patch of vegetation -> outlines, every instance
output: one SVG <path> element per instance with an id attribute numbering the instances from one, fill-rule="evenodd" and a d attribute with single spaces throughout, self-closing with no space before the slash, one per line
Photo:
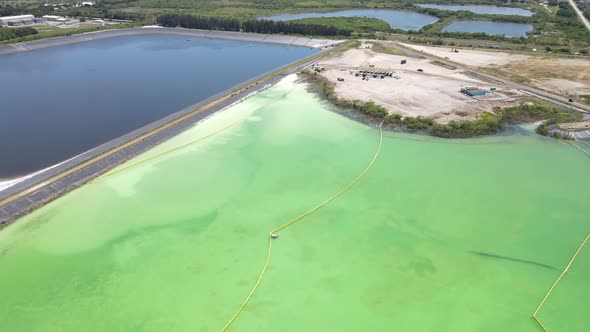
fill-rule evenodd
<path id="1" fill-rule="evenodd" d="M 407 129 L 416 131 L 420 130 L 430 132 L 431 130 L 435 125 L 435 123 L 433 119 L 428 118 L 420 116 L 416 117 L 407 117 L 403 118 L 402 123 L 403 127 Z"/>
<path id="2" fill-rule="evenodd" d="M 40 0 L 37 4 L 19 5 L 12 5 L 8 4 L 0 7 L 0 16 L 5 16 L 25 14 L 31 14 L 38 17 L 45 15 L 58 15 L 74 17 L 102 18 L 107 19 L 142 21 L 146 20 L 146 15 L 142 13 L 131 12 L 125 11 L 125 7 L 133 5 L 134 1 L 103 0 L 97 2 L 92 6 L 61 8 L 54 10 L 53 6 L 44 6 Z"/>
<path id="3" fill-rule="evenodd" d="M 477 120 L 471 121 L 451 121 L 447 124 L 434 124 L 428 132 L 435 136 L 449 138 L 460 138 L 480 136 L 498 133 L 504 129 L 504 125 L 500 117 L 487 113 L 483 113 Z"/>
<path id="4" fill-rule="evenodd" d="M 573 120 L 572 116 L 577 118 L 578 114 L 580 117 L 582 113 L 565 111 L 543 103 L 528 103 L 517 106 L 506 108 L 498 112 L 501 122 L 508 124 L 515 124 L 526 123 L 550 119 L 568 120 Z"/>
<path id="5" fill-rule="evenodd" d="M 35 35 L 39 33 L 37 30 L 31 27 L 14 28 L 0 27 L 0 41 L 10 40 L 12 39 L 19 38 L 31 35 Z"/>
<path id="6" fill-rule="evenodd" d="M 400 55 L 404 56 L 408 54 L 402 51 L 395 48 L 389 47 L 381 43 L 373 43 L 373 45 L 372 49 L 376 52 L 394 55 Z"/>
<path id="7" fill-rule="evenodd" d="M 567 2 L 559 2 L 558 5 L 559 9 L 556 14 L 557 15 L 559 16 L 572 18 L 577 16 L 575 15 L 577 15 L 572 6 Z"/>
<path id="8" fill-rule="evenodd" d="M 336 27 L 318 24 L 309 24 L 293 22 L 287 22 L 264 20 L 249 20 L 241 22 L 237 19 L 212 17 L 205 17 L 188 15 L 168 14 L 164 14 L 157 17 L 156 22 L 161 25 L 167 27 L 180 27 L 194 29 L 253 32 L 259 33 L 280 34 L 278 33 L 322 36 L 351 36 L 351 30 L 341 30 Z"/>
<path id="9" fill-rule="evenodd" d="M 321 24 L 335 27 L 341 30 L 348 30 L 360 33 L 368 33 L 382 31 L 390 31 L 390 26 L 387 22 L 373 18 L 351 17 L 326 17 L 324 18 L 307 18 L 290 21 L 295 23 L 312 24 Z"/>
<path id="10" fill-rule="evenodd" d="M 435 136 L 457 138 L 479 136 L 497 133 L 504 130 L 505 126 L 547 120 L 537 128 L 537 133 L 547 135 L 548 126 L 552 124 L 582 120 L 582 114 L 578 112 L 568 111 L 562 110 L 545 103 L 537 102 L 529 102 L 520 105 L 503 109 L 497 111 L 497 115 L 486 113 L 482 114 L 477 120 L 456 122 L 452 121 L 445 125 L 436 124 L 428 131 Z"/>
<path id="11" fill-rule="evenodd" d="M 450 122 L 446 125 L 434 125 L 430 133 L 436 136 L 447 137 L 469 137 L 485 135 L 496 133 L 504 130 L 505 126 L 547 120 L 537 128 L 537 133 L 547 136 L 547 127 L 551 124 L 580 120 L 582 116 L 580 112 L 565 111 L 544 103 L 538 102 L 528 102 L 520 105 L 499 110 L 497 115 L 485 113 L 474 121 Z"/>
<path id="12" fill-rule="evenodd" d="M 567 111 L 561 110 L 550 106 L 544 105 L 535 105 L 534 107 L 530 107 L 522 112 L 526 116 L 531 116 L 539 118 L 533 121 L 543 120 L 547 120 L 537 127 L 536 132 L 542 135 L 548 136 L 549 132 L 549 127 L 552 125 L 556 125 L 561 123 L 574 122 L 581 121 L 583 118 L 583 114 L 579 112 Z"/>
<path id="13" fill-rule="evenodd" d="M 494 75 L 502 77 L 505 77 L 514 82 L 526 84 L 530 84 L 531 82 L 530 78 L 523 76 L 510 72 L 501 69 L 486 67 L 482 68 L 479 68 L 480 71 Z"/>
<path id="14" fill-rule="evenodd" d="M 306 71 L 302 73 L 314 83 L 317 88 L 317 90 L 321 96 L 340 108 L 362 113 L 371 119 L 378 120 L 385 120 L 389 113 L 385 108 L 372 102 L 350 101 L 336 97 L 334 90 L 334 84 L 315 72 Z"/>
<path id="15" fill-rule="evenodd" d="M 165 27 L 180 27 L 194 29 L 216 30 L 227 31 L 240 31 L 241 27 L 240 20 L 228 18 L 202 17 L 189 15 L 167 14 L 157 16 L 156 21 L 157 23 Z"/>
<path id="16" fill-rule="evenodd" d="M 39 39 L 56 37 L 63 36 L 68 36 L 74 34 L 90 32 L 94 31 L 114 29 L 132 27 L 137 26 L 137 23 L 133 23 L 129 24 L 125 24 L 109 25 L 102 27 L 97 26 L 93 24 L 76 28 L 67 28 L 67 29 L 48 26 L 37 26 L 38 34 L 26 36 L 8 40 L 0 41 L 0 44 L 3 44 L 21 42 L 30 41 Z"/>
<path id="17" fill-rule="evenodd" d="M 332 57 L 333 56 L 335 56 L 340 55 L 351 49 L 353 49 L 358 48 L 361 44 L 361 42 L 357 40 L 350 40 L 338 45 L 333 51 Z"/>

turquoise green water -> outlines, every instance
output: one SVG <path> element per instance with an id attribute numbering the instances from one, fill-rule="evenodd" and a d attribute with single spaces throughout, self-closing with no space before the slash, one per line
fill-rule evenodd
<path id="1" fill-rule="evenodd" d="M 256 281 L 266 255 L 268 231 L 317 205 L 354 179 L 373 157 L 379 138 L 378 131 L 329 111 L 300 85 L 284 82 L 210 119 L 146 154 L 154 154 L 211 132 L 247 115 L 248 119 L 211 138 L 81 188 L 35 212 L 0 232 L 0 321 L 5 331 L 219 331 L 239 306 Z M 409 134 L 385 133 L 381 154 L 371 171 L 354 187 L 327 206 L 286 230 L 273 243 L 273 256 L 261 286 L 229 331 L 539 331 L 530 316 L 590 229 L 588 198 L 590 159 L 564 143 L 524 132 L 517 134 L 465 140 L 445 140 Z M 590 248 L 585 249 L 538 316 L 551 331 L 584 331 L 588 324 L 585 305 L 590 294 Z M 251 113 L 285 93 L 278 101 Z"/>

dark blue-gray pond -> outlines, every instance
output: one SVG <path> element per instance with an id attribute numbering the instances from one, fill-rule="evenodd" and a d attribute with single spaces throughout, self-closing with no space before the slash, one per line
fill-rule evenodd
<path id="1" fill-rule="evenodd" d="M 490 35 L 503 35 L 507 37 L 526 37 L 528 32 L 533 31 L 533 26 L 529 24 L 500 22 L 459 20 L 461 21 L 456 21 L 447 26 L 442 29 L 443 32 L 458 32 L 481 33 L 486 33 Z"/>
<path id="2" fill-rule="evenodd" d="M 463 10 L 468 11 L 479 14 L 511 15 L 529 17 L 535 14 L 531 11 L 519 8 L 511 7 L 498 6 L 486 5 L 451 5 L 429 4 L 416 4 L 416 6 L 435 9 L 455 11 Z"/>
<path id="3" fill-rule="evenodd" d="M 433 16 L 432 16 L 409 11 L 381 9 L 356 9 L 352 10 L 345 10 L 332 12 L 312 13 L 285 14 L 263 17 L 257 17 L 260 19 L 279 21 L 287 21 L 308 18 L 331 17 L 359 17 L 374 18 L 382 20 L 388 23 L 393 28 L 408 30 L 418 30 L 424 26 L 435 22 L 439 19 Z"/>
<path id="4" fill-rule="evenodd" d="M 306 18 L 337 17 L 359 17 L 374 18 L 382 20 L 388 23 L 391 27 L 406 30 L 417 30 L 438 20 L 436 17 L 409 11 L 381 9 L 356 9 L 331 12 L 317 12 L 290 14 L 284 14 L 262 17 L 257 18 L 278 21 L 288 21 Z M 532 25 L 526 24 L 511 23 L 487 21 L 457 21 L 442 29 L 443 31 L 456 32 L 484 32 L 491 35 L 502 34 L 508 37 L 519 37 L 524 36 L 533 29 Z M 515 8 L 508 8 L 512 14 L 526 16 L 526 10 Z M 478 10 L 483 11 L 482 6 L 469 6 L 472 11 Z M 504 9 L 497 9 L 501 11 L 507 11 Z"/>
<path id="5" fill-rule="evenodd" d="M 229 88 L 256 76 L 318 52 L 314 49 L 280 45 L 192 38 L 166 35 L 143 35 L 139 36 L 118 37 L 0 56 L 0 134 L 0 179 L 14 177 L 45 168 L 65 160 Z"/>

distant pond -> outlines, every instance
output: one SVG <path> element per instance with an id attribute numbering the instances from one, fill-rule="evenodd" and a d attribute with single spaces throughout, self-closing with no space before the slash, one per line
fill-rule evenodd
<path id="1" fill-rule="evenodd" d="M 463 10 L 472 12 L 478 14 L 485 14 L 508 15 L 512 15 L 529 17 L 535 14 L 531 11 L 519 8 L 487 5 L 449 5 L 427 4 L 416 4 L 416 6 L 427 8 L 438 9 L 443 10 L 456 11 Z"/>
<path id="2" fill-rule="evenodd" d="M 282 14 L 273 16 L 261 17 L 257 19 L 261 19 L 277 21 L 287 21 L 308 18 L 333 17 L 359 17 L 374 18 L 382 20 L 388 23 L 393 28 L 407 30 L 417 30 L 429 24 L 435 23 L 439 18 L 432 16 L 409 11 L 378 9 L 357 9 L 353 10 L 347 10 L 332 12 L 325 12 L 321 13 L 315 12 L 309 13 L 287 14 Z"/>
<path id="3" fill-rule="evenodd" d="M 504 35 L 507 37 L 526 37 L 528 32 L 533 31 L 533 25 L 528 24 L 486 21 L 456 21 L 442 29 L 443 32 L 463 32 L 476 33 L 481 32 L 493 35 Z"/>

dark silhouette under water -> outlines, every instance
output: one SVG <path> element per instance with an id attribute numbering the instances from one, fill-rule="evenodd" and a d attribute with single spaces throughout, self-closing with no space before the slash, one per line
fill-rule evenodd
<path id="1" fill-rule="evenodd" d="M 469 251 L 469 253 L 485 257 L 501 259 L 506 260 L 523 263 L 534 265 L 550 269 L 557 270 L 556 268 L 542 263 L 526 260 L 515 258 L 504 256 L 488 253 L 476 251 Z"/>

